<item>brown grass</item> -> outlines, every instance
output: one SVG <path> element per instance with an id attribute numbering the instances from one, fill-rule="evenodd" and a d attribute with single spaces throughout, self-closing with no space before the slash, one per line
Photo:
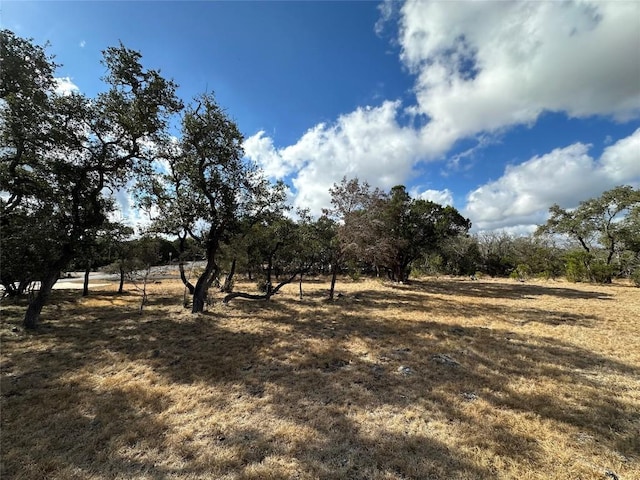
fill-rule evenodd
<path id="1" fill-rule="evenodd" d="M 77 292 L 54 291 L 54 304 L 45 308 L 43 327 L 35 333 L 24 332 L 19 325 L 23 306 L 3 304 L 1 331 L 2 348 L 1 423 L 1 479 L 386 479 L 606 479 L 607 470 L 626 480 L 640 478 L 640 290 L 624 285 L 601 286 L 548 282 L 520 284 L 514 281 L 427 279 L 399 287 L 371 280 L 338 285 L 343 296 L 333 303 L 324 302 L 328 284 L 319 281 L 305 284 L 307 295 L 301 301 L 293 284 L 269 303 L 236 300 L 228 306 L 215 305 L 205 314 L 193 316 L 181 307 L 182 288 L 174 279 L 151 285 L 150 304 L 142 315 L 136 314 L 139 298 L 134 292 L 119 297 L 111 285 L 82 299 Z"/>

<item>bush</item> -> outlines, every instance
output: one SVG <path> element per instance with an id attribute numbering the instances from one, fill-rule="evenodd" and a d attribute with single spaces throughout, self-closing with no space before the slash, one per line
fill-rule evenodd
<path id="1" fill-rule="evenodd" d="M 566 264 L 565 275 L 568 281 L 575 282 L 589 281 L 587 266 L 591 257 L 588 253 L 581 251 L 574 251 L 568 253 L 565 258 Z"/>
<path id="2" fill-rule="evenodd" d="M 632 272 L 630 276 L 631 279 L 633 283 L 636 287 L 640 287 L 640 267 L 636 267 Z"/>
<path id="3" fill-rule="evenodd" d="M 611 283 L 612 278 L 615 272 L 615 269 L 613 265 L 608 265 L 601 261 L 596 261 L 591 264 L 591 273 L 593 280 L 599 283 Z"/>
<path id="4" fill-rule="evenodd" d="M 518 264 L 516 268 L 512 271 L 509 277 L 513 279 L 521 281 L 525 281 L 529 277 L 531 269 L 530 269 L 529 265 L 525 264 Z"/>

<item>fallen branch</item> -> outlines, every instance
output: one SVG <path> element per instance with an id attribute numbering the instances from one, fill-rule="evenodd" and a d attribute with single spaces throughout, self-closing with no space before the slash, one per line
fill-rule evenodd
<path id="1" fill-rule="evenodd" d="M 233 292 L 226 295 L 223 299 L 222 303 L 225 304 L 229 303 L 232 299 L 237 298 L 243 298 L 253 300 L 268 300 L 280 290 L 283 286 L 292 282 L 298 274 L 302 275 L 304 273 L 309 270 L 308 268 L 301 271 L 297 271 L 292 275 L 288 278 L 284 280 L 274 287 L 272 288 L 268 283 L 267 287 L 267 291 L 263 294 L 250 294 L 242 292 Z"/>

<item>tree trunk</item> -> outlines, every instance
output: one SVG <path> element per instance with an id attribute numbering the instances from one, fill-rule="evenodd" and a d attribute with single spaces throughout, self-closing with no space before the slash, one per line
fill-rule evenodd
<path id="1" fill-rule="evenodd" d="M 192 313 L 203 313 L 206 301 L 206 297 L 208 292 L 207 282 L 201 277 L 196 284 L 193 295 L 192 308 Z"/>
<path id="2" fill-rule="evenodd" d="M 226 277 L 223 285 L 221 289 L 222 292 L 227 293 L 231 293 L 233 289 L 233 279 L 235 272 L 237 260 L 234 256 L 232 262 L 230 271 Z"/>
<path id="3" fill-rule="evenodd" d="M 298 274 L 302 275 L 305 270 L 295 271 L 291 276 L 284 280 L 279 283 L 276 287 L 272 288 L 268 287 L 267 292 L 263 294 L 250 294 L 242 292 L 235 292 L 227 294 L 223 299 L 223 303 L 226 304 L 230 301 L 235 298 L 243 298 L 253 300 L 263 300 L 268 301 L 273 295 L 277 294 L 280 289 L 284 286 L 292 282 Z"/>
<path id="4" fill-rule="evenodd" d="M 180 261 L 179 263 L 179 267 L 180 277 L 183 283 L 188 290 L 192 296 L 195 292 L 195 287 L 190 283 L 186 277 L 184 269 L 184 262 Z"/>
<path id="5" fill-rule="evenodd" d="M 119 295 L 123 293 L 123 289 L 125 277 L 125 271 L 123 267 L 121 265 L 120 270 L 120 281 L 118 291 Z"/>
<path id="6" fill-rule="evenodd" d="M 91 268 L 90 264 L 89 266 L 88 264 L 85 270 L 84 275 L 83 291 L 82 296 L 88 296 L 89 292 L 89 279 Z"/>
<path id="7" fill-rule="evenodd" d="M 41 281 L 40 289 L 34 298 L 29 303 L 23 322 L 23 326 L 27 329 L 36 329 L 39 323 L 41 311 L 49 297 L 52 289 L 58 279 L 60 274 L 60 270 L 48 272 Z"/>
<path id="8" fill-rule="evenodd" d="M 208 291 L 212 279 L 217 270 L 217 267 L 213 255 L 208 255 L 209 258 L 204 271 L 199 278 L 195 286 L 193 294 L 192 313 L 200 313 L 204 312 Z"/>
<path id="9" fill-rule="evenodd" d="M 337 279 L 338 265 L 336 261 L 332 266 L 332 277 L 330 286 L 329 299 L 329 300 L 333 300 L 334 299 L 334 295 L 336 280 Z"/>
<path id="10" fill-rule="evenodd" d="M 303 299 L 303 289 L 302 287 L 303 273 L 300 273 L 299 282 L 299 298 L 302 299 Z"/>

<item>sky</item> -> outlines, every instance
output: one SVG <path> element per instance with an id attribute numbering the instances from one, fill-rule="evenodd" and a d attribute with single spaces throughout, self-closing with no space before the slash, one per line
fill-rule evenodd
<path id="1" fill-rule="evenodd" d="M 473 231 L 504 231 L 515 234 L 528 234 L 545 221 L 552 203 L 568 209 L 617 185 L 640 187 L 640 1 L 509 2 L 505 1 L 355 1 L 219 2 L 151 1 L 37 2 L 0 0 L 0 24 L 23 37 L 29 37 L 39 44 L 50 42 L 49 50 L 62 65 L 56 72 L 61 90 L 76 89 L 90 96 L 104 90 L 101 51 L 119 43 L 141 52 L 144 66 L 157 69 L 180 85 L 178 93 L 186 102 L 202 92 L 212 92 L 243 133 L 245 156 L 259 164 L 270 178 L 287 182 L 292 206 L 309 208 L 314 215 L 330 205 L 329 188 L 344 177 L 359 179 L 386 190 L 402 183 L 412 196 L 452 205 L 473 222 Z M 124 212 L 134 220 L 142 219 L 127 196 L 120 197 Z"/>

